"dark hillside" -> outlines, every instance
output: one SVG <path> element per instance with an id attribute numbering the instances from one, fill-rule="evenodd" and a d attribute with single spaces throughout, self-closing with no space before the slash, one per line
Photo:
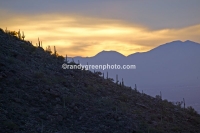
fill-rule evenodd
<path id="1" fill-rule="evenodd" d="M 36 47 L 27 41 L 23 41 L 13 36 L 7 34 L 2 30 L 0 30 L 0 132 L 5 133 L 86 133 L 90 132 L 95 133 L 167 133 L 200 133 L 200 115 L 192 108 L 184 109 L 165 100 L 161 100 L 159 96 L 155 98 L 139 92 L 128 87 L 118 85 L 109 79 L 105 79 L 97 73 L 93 73 L 89 71 L 73 70 L 61 69 L 64 57 L 52 55 L 44 50 L 40 47 Z"/>

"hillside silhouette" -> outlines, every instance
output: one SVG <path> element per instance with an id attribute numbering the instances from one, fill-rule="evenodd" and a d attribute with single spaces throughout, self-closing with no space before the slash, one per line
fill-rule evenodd
<path id="1" fill-rule="evenodd" d="M 175 105 L 172 103 L 162 99 L 162 94 L 158 96 L 154 97 L 138 92 L 137 87 L 132 88 L 114 83 L 110 78 L 107 79 L 106 75 L 102 76 L 100 72 L 94 72 L 83 70 L 62 69 L 64 57 L 52 54 L 41 47 L 35 47 L 28 41 L 24 41 L 12 35 L 7 34 L 2 30 L 0 30 L 0 124 L 0 131 L 4 133 L 82 133 L 86 132 L 101 133 L 140 133 L 144 132 L 153 133 L 190 133 L 200 133 L 200 116 L 192 107 L 184 108 L 179 104 Z M 75 65 L 75 62 L 66 62 L 70 65 Z"/>

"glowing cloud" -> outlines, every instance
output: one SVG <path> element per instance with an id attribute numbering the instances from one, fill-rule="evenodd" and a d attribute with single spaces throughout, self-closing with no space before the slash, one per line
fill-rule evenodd
<path id="1" fill-rule="evenodd" d="M 84 16 L 70 15 L 45 14 L 41 15 L 30 15 L 32 16 L 24 15 L 8 15 L 6 16 L 0 13 L 1 20 L 0 21 L 1 28 L 8 28 L 9 30 L 13 30 L 18 31 L 18 29 L 25 32 L 26 37 L 25 39 L 33 42 L 34 46 L 36 44 L 38 36 L 42 40 L 44 49 L 49 45 L 53 48 L 54 44 L 56 46 L 59 54 L 73 56 L 92 56 L 103 50 L 114 50 L 120 52 L 125 55 L 131 54 L 135 52 L 143 52 L 151 49 L 161 44 L 172 41 L 177 40 L 192 40 L 200 43 L 200 39 L 198 35 L 200 35 L 200 24 L 180 29 L 169 29 L 151 30 L 143 26 L 121 21 L 117 20 L 104 19 L 98 18 L 92 18 Z"/>

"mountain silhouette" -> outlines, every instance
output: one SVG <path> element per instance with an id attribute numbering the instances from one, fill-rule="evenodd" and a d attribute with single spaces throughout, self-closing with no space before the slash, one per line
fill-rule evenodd
<path id="1" fill-rule="evenodd" d="M 164 44 L 157 47 L 151 50 L 146 52 L 136 53 L 130 55 L 126 57 L 117 52 L 110 51 L 97 53 L 97 56 L 92 57 L 88 58 L 79 57 L 81 64 L 86 64 L 88 61 L 88 64 L 112 64 L 129 65 L 131 64 L 136 65 L 136 69 L 132 70 L 124 70 L 120 69 L 114 70 L 106 69 L 108 70 L 98 70 L 105 73 L 108 72 L 110 77 L 115 79 L 116 73 L 121 81 L 123 78 L 126 85 L 134 87 L 135 84 L 137 84 L 140 91 L 144 90 L 154 96 L 161 91 L 165 91 L 165 98 L 173 100 L 177 100 L 183 97 L 187 97 L 189 103 L 193 105 L 196 100 L 200 101 L 200 99 L 197 99 L 197 93 L 200 93 L 200 76 L 200 44 L 195 42 L 189 41 L 189 40 L 184 42 L 180 41 L 175 41 Z M 200 112 L 200 103 L 198 103 L 198 109 Z M 187 92 L 189 88 L 190 86 L 191 92 Z M 181 92 L 181 87 L 184 88 Z M 171 92 L 175 90 L 177 92 Z M 76 56 L 74 59 L 76 60 Z M 150 90 L 154 90 L 153 92 Z"/>
<path id="2" fill-rule="evenodd" d="M 137 70 L 105 70 L 108 71 L 115 71 L 115 75 L 111 75 L 115 77 L 116 74 L 120 74 L 125 79 L 131 78 L 131 82 L 135 83 L 128 85 L 133 85 L 136 83 L 142 86 L 147 86 L 152 85 L 156 86 L 163 85 L 167 86 L 188 85 L 200 85 L 200 83 L 197 79 L 200 75 L 200 59 L 199 61 L 200 53 L 200 44 L 190 41 L 184 41 L 186 42 L 178 41 L 172 41 L 174 42 L 167 43 L 157 47 L 147 52 L 139 53 L 132 54 L 126 57 L 119 53 L 115 51 L 103 51 L 92 57 L 87 58 L 81 57 L 74 57 L 75 61 L 79 60 L 83 64 L 98 64 L 121 64 L 128 65 L 132 64 L 137 66 Z M 126 83 L 129 83 L 128 79 Z M 72 58 L 68 58 L 69 60 Z"/>

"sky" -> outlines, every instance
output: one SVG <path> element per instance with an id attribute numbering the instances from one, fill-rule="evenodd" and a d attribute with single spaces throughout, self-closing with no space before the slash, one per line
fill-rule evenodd
<path id="1" fill-rule="evenodd" d="M 200 0 L 167 0 L 163 1 L 159 0 L 45 0 L 5 0 L 0 0 L 0 28 L 5 30 L 6 28 L 11 31 L 24 31 L 26 40 L 32 41 L 33 45 L 36 45 L 38 37 L 42 42 L 44 50 L 49 45 L 53 50 L 53 46 L 56 46 L 57 52 L 61 55 L 89 57 L 95 55 L 104 50 L 108 51 L 111 50 L 117 51 L 127 56 L 136 52 L 145 52 L 165 43 L 177 40 L 185 41 L 189 40 L 200 43 Z"/>

